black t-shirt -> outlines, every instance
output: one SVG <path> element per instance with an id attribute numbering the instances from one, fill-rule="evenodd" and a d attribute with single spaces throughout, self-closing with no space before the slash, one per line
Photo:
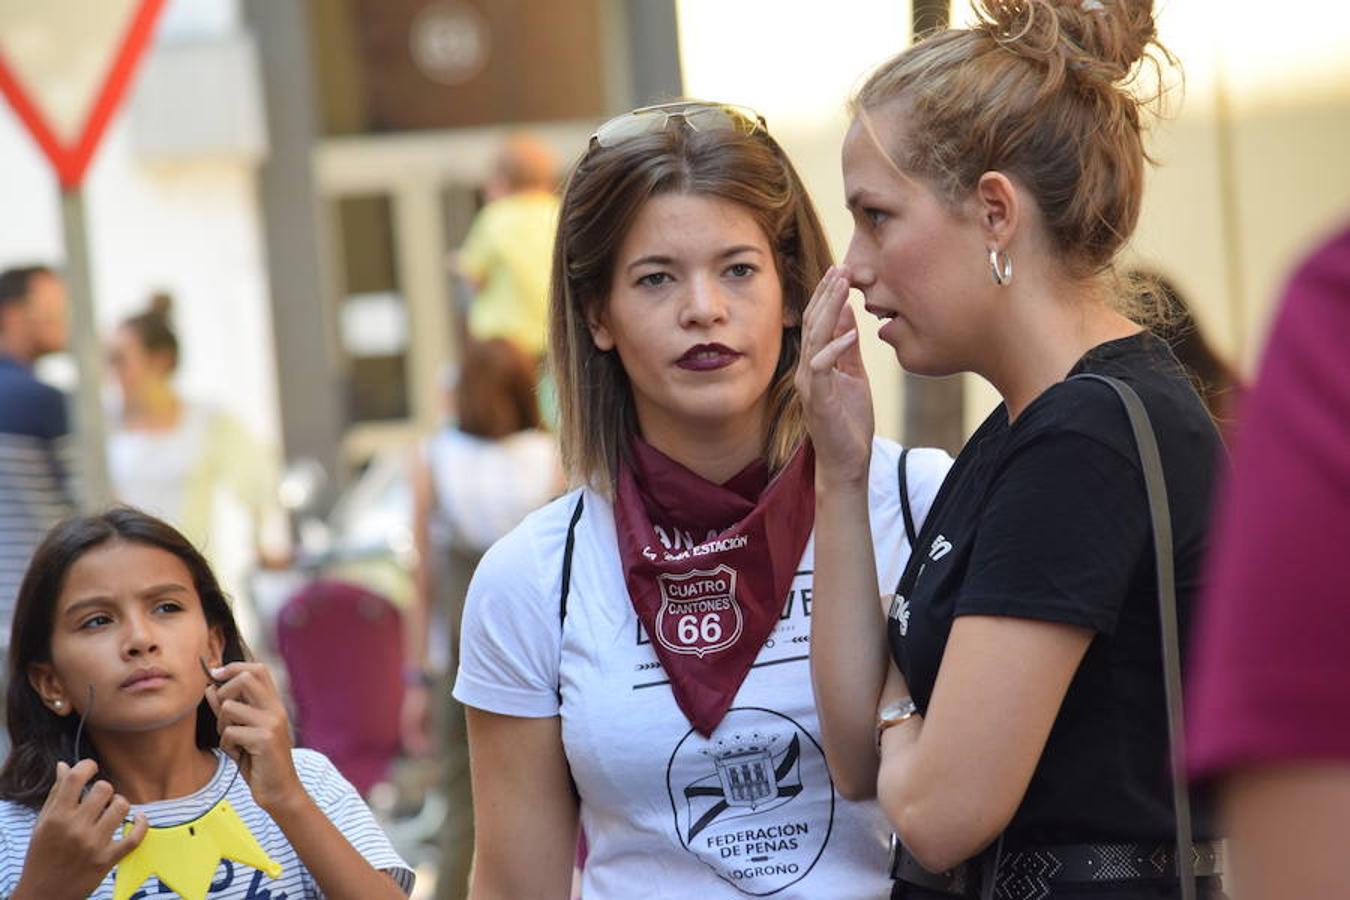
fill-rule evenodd
<path id="1" fill-rule="evenodd" d="M 1000 404 L 965 445 L 937 496 L 900 585 L 889 623 L 890 646 L 920 711 L 927 709 L 954 617 L 965 615 L 998 615 L 1086 626 L 1096 633 L 1067 693 L 1026 793 L 1007 830 L 1004 847 L 1108 841 L 1171 841 L 1175 831 L 1167 756 L 1168 743 L 1155 569 L 1148 505 L 1138 453 L 1124 408 L 1109 386 L 1087 379 L 1058 382 L 1034 400 L 1011 426 Z M 1180 366 L 1162 341 L 1145 332 L 1093 347 L 1069 373 L 1093 372 L 1116 377 L 1133 386 L 1147 409 L 1160 446 L 1174 533 L 1178 612 L 1184 649 L 1193 598 L 1197 596 L 1212 492 L 1222 451 L 1219 434 Z M 1199 802 L 1194 811 L 1196 839 L 1212 836 L 1208 810 Z"/>

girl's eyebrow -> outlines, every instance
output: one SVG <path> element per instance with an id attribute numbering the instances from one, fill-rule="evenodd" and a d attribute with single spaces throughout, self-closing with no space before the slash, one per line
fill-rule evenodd
<path id="1" fill-rule="evenodd" d="M 101 606 L 109 602 L 111 597 L 104 595 L 97 595 L 82 599 L 71 604 L 65 609 L 63 615 L 68 618 L 76 616 L 86 609 Z"/>
<path id="2" fill-rule="evenodd" d="M 99 594 L 86 597 L 71 604 L 65 610 L 63 615 L 67 617 L 78 614 L 88 608 L 104 605 L 114 600 L 110 595 Z M 139 596 L 146 599 L 173 593 L 189 593 L 189 589 L 184 585 L 174 582 L 167 582 L 158 584 L 139 592 Z"/>
<path id="3" fill-rule="evenodd" d="M 151 587 L 139 592 L 139 596 L 144 597 L 150 597 L 168 593 L 188 593 L 190 589 L 186 586 L 180 583 L 174 582 L 166 582 Z"/>

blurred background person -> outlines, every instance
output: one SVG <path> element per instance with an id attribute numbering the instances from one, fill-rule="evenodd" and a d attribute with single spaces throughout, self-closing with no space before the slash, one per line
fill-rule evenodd
<path id="1" fill-rule="evenodd" d="M 558 214 L 557 162 L 551 150 L 535 138 L 522 132 L 505 141 L 483 190 L 485 204 L 475 218 L 461 248 L 453 257 L 454 268 L 473 290 L 462 332 L 478 342 L 503 337 L 513 341 L 532 358 L 541 358 L 545 350 L 549 269 Z"/>
<path id="2" fill-rule="evenodd" d="M 1216 351 L 1197 321 L 1193 308 L 1173 282 L 1158 273 L 1145 270 L 1135 270 L 1128 275 L 1135 289 L 1149 295 L 1156 305 L 1156 320 L 1151 327 L 1155 334 L 1164 339 L 1195 382 L 1196 389 L 1226 438 L 1230 436 L 1244 388 L 1242 380 L 1235 368 Z"/>
<path id="3" fill-rule="evenodd" d="M 120 405 L 109 418 L 108 463 L 112 491 L 119 500 L 170 521 L 207 552 L 233 597 L 242 598 L 242 582 L 249 568 L 258 563 L 268 566 L 282 562 L 288 552 L 287 523 L 275 497 L 276 473 L 271 455 L 236 418 L 215 406 L 184 397 L 173 384 L 181 350 L 171 322 L 171 296 L 157 292 L 146 311 L 123 320 L 109 341 L 108 366 L 120 389 Z M 249 603 L 236 610 L 250 642 L 257 640 L 258 623 Z M 221 501 L 238 503 L 233 517 Z"/>
<path id="4" fill-rule="evenodd" d="M 421 444 L 413 462 L 414 532 L 417 554 L 415 601 L 408 615 L 408 683 L 404 700 L 405 747 L 416 756 L 432 751 L 429 724 L 436 722 L 436 742 L 445 768 L 443 782 L 448 809 L 441 842 L 443 853 L 435 895 L 442 900 L 465 897 L 473 844 L 473 822 L 464 711 L 448 690 L 455 673 L 464 597 L 478 561 L 489 546 L 564 488 L 562 468 L 555 436 L 542 429 L 535 393 L 536 365 L 531 356 L 506 339 L 469 342 L 461 368 L 447 385 L 451 423 Z"/>
<path id="5" fill-rule="evenodd" d="M 1248 900 L 1345 897 L 1350 887 L 1350 858 L 1344 846 L 1350 827 L 1350 569 L 1344 558 L 1350 542 L 1350 227 L 1322 246 L 1301 268 L 1287 288 L 1256 382 L 1244 406 L 1235 448 L 1233 469 L 1220 510 L 1202 616 L 1191 696 L 1191 762 L 1196 776 L 1220 778 L 1221 808 L 1230 838 L 1235 896 Z"/>
<path id="6" fill-rule="evenodd" d="M 68 413 L 65 398 L 59 390 L 38 380 L 33 373 L 34 363 L 44 355 L 65 350 L 68 338 L 67 298 L 62 280 L 49 268 L 38 264 L 8 269 L 0 274 L 0 649 L 7 652 L 14 601 L 30 555 L 50 526 L 74 511 L 75 499 L 71 481 L 75 463 L 70 454 Z"/>
<path id="7" fill-rule="evenodd" d="M 559 202 L 557 195 L 558 163 L 553 151 L 532 135 L 520 132 L 505 140 L 483 189 L 484 205 L 475 217 L 460 249 L 451 256 L 453 270 L 467 284 L 471 297 L 461 309 L 459 328 L 462 346 L 468 340 L 485 341 L 500 338 L 511 340 L 534 361 L 543 421 L 551 424 L 556 418 L 556 395 L 543 365 L 547 328 L 547 291 Z"/>

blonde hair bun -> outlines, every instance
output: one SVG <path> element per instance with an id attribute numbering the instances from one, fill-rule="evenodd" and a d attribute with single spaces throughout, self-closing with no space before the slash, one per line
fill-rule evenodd
<path id="1" fill-rule="evenodd" d="M 1137 64 L 1144 60 L 1150 46 L 1158 41 L 1152 0 L 976 0 L 975 7 L 980 20 L 975 30 L 984 32 L 1010 51 L 1058 69 L 1062 67 L 1082 82 L 1112 85 L 1129 80 Z"/>

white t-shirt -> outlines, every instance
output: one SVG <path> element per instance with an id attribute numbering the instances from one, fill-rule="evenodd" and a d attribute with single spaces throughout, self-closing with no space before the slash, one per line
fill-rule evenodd
<path id="1" fill-rule="evenodd" d="M 454 694 L 464 705 L 522 718 L 561 715 L 564 747 L 581 800 L 581 820 L 590 846 L 582 886 L 586 900 L 621 900 L 728 896 L 727 884 L 743 895 L 817 900 L 889 897 L 891 885 L 886 873 L 888 828 L 875 802 L 849 802 L 836 793 L 824 759 L 809 674 L 810 621 L 814 540 L 809 541 L 779 621 L 711 740 L 693 730 L 675 702 L 663 670 L 629 600 L 618 552 L 612 506 L 594 491 L 570 492 L 531 516 L 486 554 L 471 584 L 464 620 L 460 667 Z M 877 439 L 870 472 L 871 523 L 881 589 L 892 590 L 909 555 L 898 490 L 898 445 Z M 922 522 L 951 462 L 941 450 L 916 450 L 907 457 L 908 482 L 915 525 Z M 580 493 L 585 500 L 577 525 L 566 613 L 560 624 L 561 571 L 567 533 Z"/>
<path id="2" fill-rule="evenodd" d="M 210 900 L 315 900 L 323 897 L 315 881 L 299 859 L 279 826 L 257 805 L 242 775 L 229 787 L 228 800 L 268 856 L 282 867 L 282 873 L 275 881 L 253 867 L 222 859 L 207 895 Z M 373 867 L 388 872 L 405 892 L 411 894 L 415 874 L 397 854 L 359 794 L 323 754 L 310 750 L 295 749 L 292 756 L 300 779 L 307 792 L 353 846 Z M 0 801 L 0 897 L 8 897 L 18 884 L 38 812 L 10 801 Z M 172 826 L 204 815 L 221 797 L 221 793 L 236 771 L 235 763 L 218 750 L 219 763 L 216 773 L 202 789 L 187 797 L 134 806 L 131 813 L 144 812 L 152 825 Z M 131 900 L 168 900 L 179 897 L 152 878 L 132 894 Z M 115 867 L 91 896 L 91 900 L 112 900 L 116 874 Z"/>
<path id="3" fill-rule="evenodd" d="M 528 515 L 553 497 L 561 483 L 561 465 L 556 437 L 542 430 L 528 429 L 498 440 L 485 439 L 454 429 L 445 429 L 428 439 L 427 458 L 435 491 L 435 538 L 442 547 L 453 544 L 471 552 L 485 550 Z"/>

